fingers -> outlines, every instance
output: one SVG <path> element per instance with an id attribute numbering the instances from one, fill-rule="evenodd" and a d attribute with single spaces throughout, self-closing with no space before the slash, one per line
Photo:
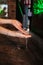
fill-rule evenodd
<path id="1" fill-rule="evenodd" d="M 23 38 L 30 38 L 32 36 L 30 35 L 25 35 L 18 31 L 14 32 L 16 33 L 16 37 Z"/>
<path id="2" fill-rule="evenodd" d="M 17 36 L 20 38 L 30 38 L 32 36 L 30 35 L 27 36 L 22 34 L 22 35 Z"/>
<path id="3" fill-rule="evenodd" d="M 22 26 L 21 22 L 17 20 L 16 21 Z"/>
<path id="4" fill-rule="evenodd" d="M 23 25 L 17 20 L 12 20 L 12 23 L 14 27 L 15 25 L 21 27 Z"/>
<path id="5" fill-rule="evenodd" d="M 30 34 L 21 27 L 18 27 L 18 30 L 22 33 L 26 35 Z"/>
<path id="6" fill-rule="evenodd" d="M 15 27 L 16 28 L 22 33 L 27 35 L 28 34 L 22 27 L 22 25 L 19 21 L 15 20 L 11 23 L 13 23 L 13 27 L 14 25 Z"/>
<path id="7" fill-rule="evenodd" d="M 31 35 L 25 35 L 25 38 L 31 38 Z"/>
<path id="8" fill-rule="evenodd" d="M 30 34 L 22 28 L 20 31 L 24 34 L 27 35 Z"/>
<path id="9" fill-rule="evenodd" d="M 16 31 L 12 31 L 7 29 L 0 26 L 0 34 L 2 34 L 14 37 L 25 38 L 30 38 L 32 36 L 30 35 L 25 35 L 20 32 Z"/>
<path id="10" fill-rule="evenodd" d="M 22 33 L 26 35 L 29 34 L 22 28 L 22 24 L 17 20 L 12 20 L 12 25 L 16 28 Z"/>
<path id="11" fill-rule="evenodd" d="M 13 25 L 14 27 L 15 25 L 15 29 L 16 28 L 22 33 L 27 35 L 28 33 L 23 29 L 21 25 L 22 25 L 19 21 L 15 20 L 12 21 Z"/>

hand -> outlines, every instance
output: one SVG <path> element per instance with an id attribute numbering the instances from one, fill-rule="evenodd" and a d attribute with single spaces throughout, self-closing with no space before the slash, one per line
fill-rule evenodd
<path id="1" fill-rule="evenodd" d="M 23 37 L 28 38 L 30 36 L 22 27 L 22 25 L 19 21 L 15 20 L 4 19 L 0 19 L 0 24 L 11 24 L 15 27 L 20 31 L 19 36 L 18 35 L 18 32 L 16 32 L 17 35 L 15 36 L 15 31 L 14 33 L 13 31 L 3 28 L 4 27 L 0 27 L 0 33 L 5 34 L 5 35 L 9 34 L 9 36 L 13 36 L 17 37 L 17 36 L 20 37 L 25 38 Z"/>
<path id="2" fill-rule="evenodd" d="M 23 34 L 19 31 L 12 31 L 0 26 L 0 34 L 2 34 L 13 37 L 25 38 L 28 38 L 32 36 L 30 35 L 25 35 Z"/>
<path id="3" fill-rule="evenodd" d="M 17 20 L 12 20 L 12 25 L 16 27 L 20 32 L 26 35 L 28 34 L 27 31 L 26 31 L 22 28 L 22 24 Z"/>
<path id="4" fill-rule="evenodd" d="M 11 32 L 13 37 L 25 38 L 30 38 L 32 36 L 30 35 L 25 35 L 23 34 L 19 31 L 15 31 Z"/>
<path id="5" fill-rule="evenodd" d="M 22 33 L 27 35 L 28 33 L 22 28 L 22 24 L 17 20 L 7 19 L 0 19 L 0 24 L 10 24 L 14 26 L 16 28 Z"/>

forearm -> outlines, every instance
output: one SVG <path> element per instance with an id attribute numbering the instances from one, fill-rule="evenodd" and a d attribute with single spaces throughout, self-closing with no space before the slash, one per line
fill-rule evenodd
<path id="1" fill-rule="evenodd" d="M 0 34 L 3 34 L 9 36 L 22 38 L 27 38 L 32 36 L 30 35 L 25 35 L 17 31 L 12 31 L 7 29 L 0 26 Z"/>
<path id="2" fill-rule="evenodd" d="M 12 24 L 12 20 L 10 19 L 0 19 L 0 24 Z"/>
<path id="3" fill-rule="evenodd" d="M 16 36 L 16 33 L 8 29 L 4 28 L 0 26 L 0 34 L 3 34 L 9 36 L 14 36 L 12 37 Z"/>
<path id="4" fill-rule="evenodd" d="M 22 25 L 18 20 L 6 19 L 0 19 L 0 24 L 11 24 L 12 25 L 19 30 L 20 29 L 21 31 L 21 27 Z"/>
<path id="5" fill-rule="evenodd" d="M 3 34 L 8 36 L 17 37 L 22 37 L 20 38 L 25 37 L 22 33 L 16 31 L 12 31 L 8 29 L 4 28 L 0 26 L 0 34 Z"/>

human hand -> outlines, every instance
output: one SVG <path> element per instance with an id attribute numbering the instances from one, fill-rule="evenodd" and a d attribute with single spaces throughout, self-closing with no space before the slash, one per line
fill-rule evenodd
<path id="1" fill-rule="evenodd" d="M 17 20 L 7 19 L 0 19 L 0 24 L 10 24 L 14 26 L 16 28 L 22 33 L 27 35 L 28 33 L 22 28 L 22 24 Z"/>
<path id="2" fill-rule="evenodd" d="M 3 34 L 8 36 L 13 37 L 25 38 L 30 38 L 32 36 L 30 35 L 26 35 L 22 33 L 19 31 L 12 31 L 3 27 L 0 26 L 0 34 Z"/>
<path id="3" fill-rule="evenodd" d="M 22 25 L 19 21 L 15 20 L 5 19 L 0 19 L 0 23 L 3 24 L 7 24 L 7 23 L 12 25 L 18 29 L 20 31 L 19 36 L 18 35 L 18 32 L 16 32 L 17 34 L 16 36 L 21 37 L 23 38 L 24 36 L 26 38 L 30 36 L 22 27 Z M 0 29 L 2 29 L 0 31 L 1 33 L 7 35 L 8 33 L 10 37 L 11 35 L 14 36 L 15 34 L 15 32 L 11 31 L 10 29 L 10 31 L 1 27 Z M 11 34 L 11 32 L 12 32 L 12 33 Z"/>
<path id="4" fill-rule="evenodd" d="M 28 35 L 23 34 L 19 31 L 13 31 L 12 36 L 13 34 L 13 37 L 25 38 L 30 38 L 32 36 L 28 34 Z"/>
<path id="5" fill-rule="evenodd" d="M 22 24 L 17 20 L 12 20 L 12 25 L 16 28 L 22 33 L 26 35 L 29 33 L 22 28 Z"/>

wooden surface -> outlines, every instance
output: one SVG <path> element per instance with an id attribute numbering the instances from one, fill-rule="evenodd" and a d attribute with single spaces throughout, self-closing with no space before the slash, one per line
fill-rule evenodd
<path id="1" fill-rule="evenodd" d="M 32 35 L 33 37 L 29 39 L 29 38 L 27 43 L 28 43 L 28 48 L 26 49 L 25 45 L 24 44 L 20 46 L 20 49 L 18 49 L 18 45 L 20 40 L 18 41 L 18 43 L 11 40 L 7 36 L 4 35 L 0 35 L 0 65 L 43 65 L 43 48 L 41 47 L 41 44 L 39 45 L 39 43 L 34 35 Z M 25 41 L 21 39 L 22 41 Z M 41 43 L 41 42 L 40 42 Z M 43 43 L 43 42 L 42 43 Z M 17 44 L 16 43 L 17 43 Z"/>

